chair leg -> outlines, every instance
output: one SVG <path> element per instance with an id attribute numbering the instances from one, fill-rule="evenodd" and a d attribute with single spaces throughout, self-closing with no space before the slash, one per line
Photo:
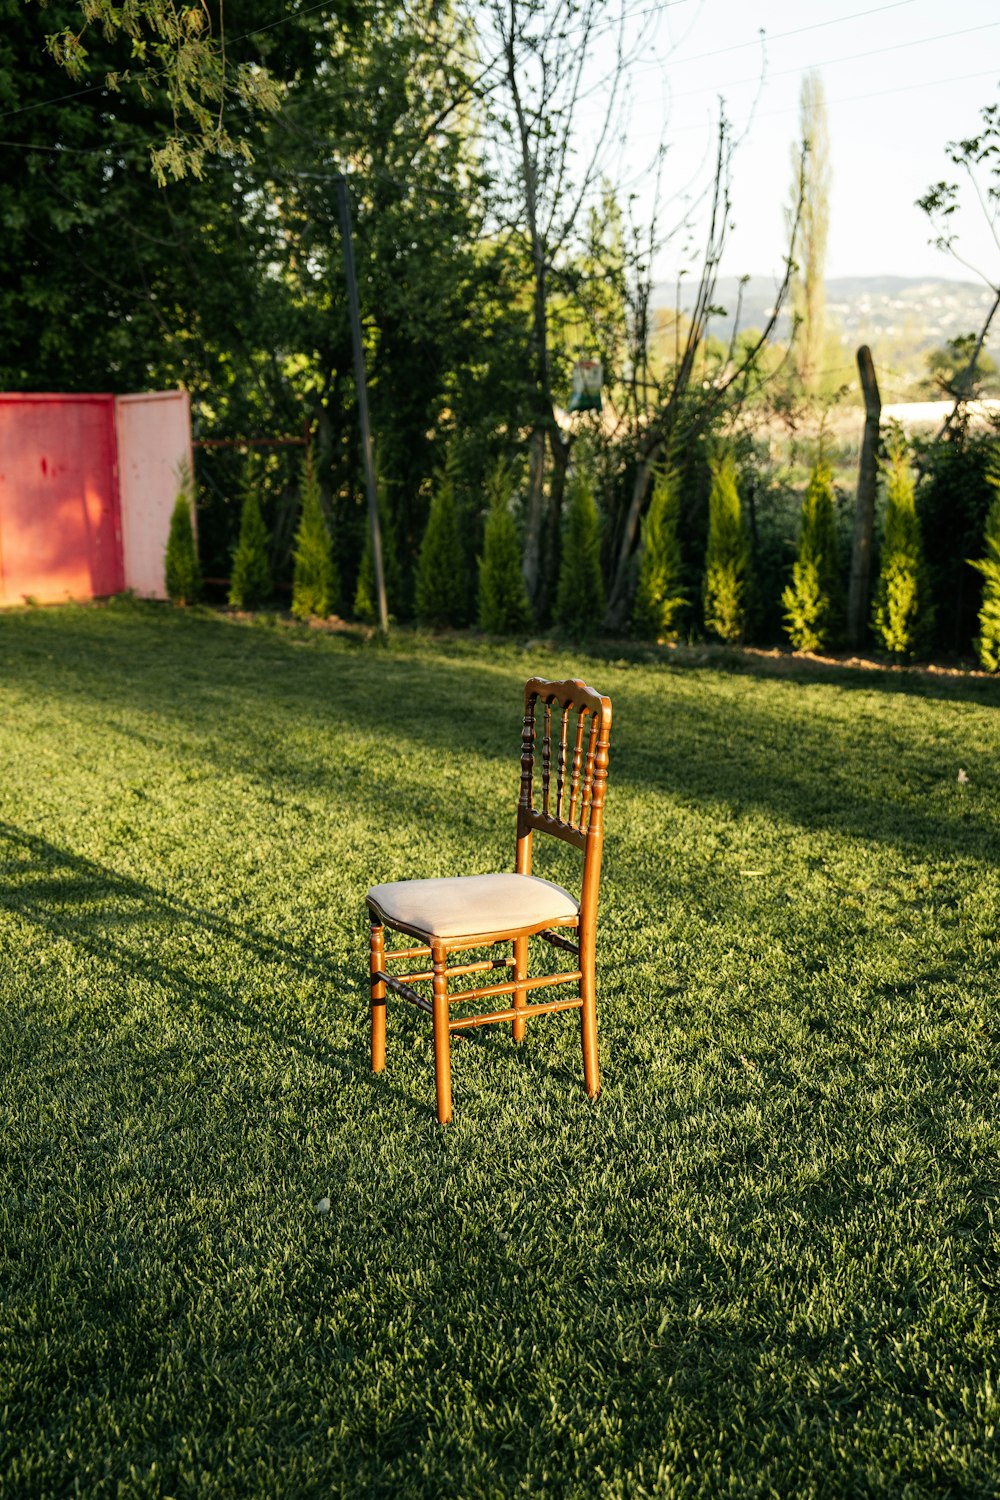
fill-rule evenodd
<path id="1" fill-rule="evenodd" d="M 582 974 L 580 990 L 582 1000 L 581 1019 L 581 1036 L 585 1086 L 588 1097 L 595 1098 L 600 1094 L 600 1078 L 598 1052 L 596 1006 L 596 945 L 593 932 L 580 932 L 580 965 Z"/>
<path id="2" fill-rule="evenodd" d="M 514 975 L 515 981 L 523 981 L 527 976 L 528 946 L 528 936 L 523 936 L 513 939 Z M 526 1034 L 526 1017 L 518 1017 L 511 1023 L 514 1043 L 522 1043 Z M 526 1004 L 527 990 L 519 989 L 513 992 L 513 1008 L 520 1011 Z"/>
<path id="3" fill-rule="evenodd" d="M 440 1124 L 450 1123 L 452 1116 L 452 1099 L 450 1053 L 449 1013 L 446 970 L 447 962 L 446 949 L 442 946 L 432 945 L 433 977 L 433 1022 L 438 1120 Z"/>
<path id="4" fill-rule="evenodd" d="M 372 1071 L 377 1073 L 384 1070 L 386 1053 L 386 987 L 384 982 L 373 978 L 377 973 L 384 972 L 384 927 L 372 921 L 370 941 L 371 1001 L 371 1049 Z"/>

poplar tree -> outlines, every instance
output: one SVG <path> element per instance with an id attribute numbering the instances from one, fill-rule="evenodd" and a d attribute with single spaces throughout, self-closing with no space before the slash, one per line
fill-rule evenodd
<path id="1" fill-rule="evenodd" d="M 742 514 L 734 458 L 727 453 L 710 461 L 711 479 L 706 569 L 703 592 L 704 618 L 706 628 L 725 642 L 735 642 L 741 640 L 746 622 L 749 561 L 749 545 Z"/>
<path id="2" fill-rule="evenodd" d="M 825 267 L 829 220 L 829 201 L 831 174 L 825 96 L 822 81 L 817 71 L 810 71 L 803 76 L 800 92 L 800 144 L 792 152 L 794 175 L 790 208 L 786 215 L 790 225 L 801 193 L 801 203 L 797 241 L 799 269 L 793 281 L 791 311 L 797 324 L 793 354 L 796 372 L 805 394 L 816 394 L 826 339 Z"/>
<path id="3" fill-rule="evenodd" d="M 291 613 L 304 621 L 313 616 L 324 618 L 334 610 L 339 594 L 339 579 L 326 520 L 323 514 L 319 482 L 315 467 L 312 448 L 307 447 L 301 485 L 302 507 L 293 554 L 293 587 Z"/>
<path id="4" fill-rule="evenodd" d="M 633 608 L 633 627 L 638 634 L 659 639 L 676 638 L 678 618 L 687 600 L 682 587 L 683 567 L 679 535 L 679 492 L 676 474 L 662 468 L 656 476 L 649 510 L 643 525 L 639 577 Z"/>
<path id="5" fill-rule="evenodd" d="M 786 632 L 795 650 L 815 652 L 828 646 L 835 635 L 841 594 L 832 471 L 829 465 L 821 459 L 814 467 L 803 500 L 797 554 L 792 573 L 792 581 L 782 593 Z"/>
<path id="6" fill-rule="evenodd" d="M 895 656 L 914 657 L 927 643 L 933 621 L 933 610 L 915 503 L 915 485 L 903 443 L 897 439 L 892 445 L 883 468 L 886 487 L 886 509 L 884 518 L 880 569 L 873 616 L 873 627 L 884 648 Z"/>

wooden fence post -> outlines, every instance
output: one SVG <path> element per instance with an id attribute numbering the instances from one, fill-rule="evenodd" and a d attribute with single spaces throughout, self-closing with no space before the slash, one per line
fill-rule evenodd
<path id="1" fill-rule="evenodd" d="M 871 352 L 869 346 L 861 346 L 856 353 L 865 405 L 865 424 L 859 463 L 847 612 L 847 638 L 850 645 L 855 648 L 862 643 L 866 627 L 877 480 L 877 462 L 881 401 Z"/>

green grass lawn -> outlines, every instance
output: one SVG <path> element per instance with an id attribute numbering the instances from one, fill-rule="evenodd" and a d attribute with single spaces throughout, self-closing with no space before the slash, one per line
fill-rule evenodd
<path id="1" fill-rule="evenodd" d="M 7 1496 L 707 1496 L 995 1496 L 1000 1490 L 1000 1300 L 999 1293 L 1000 690 L 988 681 L 833 671 L 777 675 L 718 660 L 604 661 L 552 650 L 399 639 L 389 648 L 161 609 L 117 606 L 0 615 L 0 1030 L 3 1052 L 0 1176 L 0 1494 Z M 388 1072 L 368 1072 L 365 889 L 379 880 L 511 867 L 523 680 L 533 673 L 584 676 L 615 702 L 598 959 L 603 1097 L 585 1098 L 575 1016 L 538 1019 L 519 1050 L 504 1026 L 453 1042 L 455 1124 L 436 1125 L 430 1024 L 390 1000 Z"/>

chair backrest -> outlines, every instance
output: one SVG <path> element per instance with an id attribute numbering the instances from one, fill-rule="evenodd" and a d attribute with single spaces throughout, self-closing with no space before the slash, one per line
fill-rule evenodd
<path id="1" fill-rule="evenodd" d="M 608 747 L 612 713 L 610 700 L 578 680 L 550 681 L 533 677 L 525 684 L 521 763 L 521 781 L 517 823 L 517 872 L 530 874 L 532 833 L 537 830 L 566 841 L 584 851 L 584 889 L 599 877 L 603 830 L 603 811 L 608 762 Z"/>

